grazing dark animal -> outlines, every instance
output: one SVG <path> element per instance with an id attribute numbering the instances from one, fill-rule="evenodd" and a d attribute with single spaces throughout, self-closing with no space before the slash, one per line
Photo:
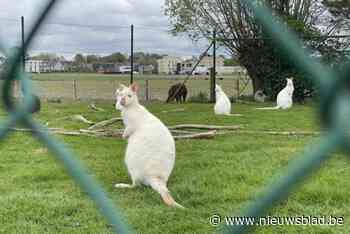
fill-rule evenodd
<path id="1" fill-rule="evenodd" d="M 177 84 L 172 85 L 169 90 L 168 93 L 167 103 L 172 101 L 175 99 L 177 103 L 187 102 L 186 101 L 187 93 L 188 93 L 187 89 L 185 85 L 186 84 L 181 83 L 177 83 Z"/>
<path id="2" fill-rule="evenodd" d="M 29 110 L 30 113 L 32 114 L 40 112 L 41 108 L 41 102 L 38 96 L 34 95 L 33 96 L 33 105 Z M 19 99 L 17 99 L 13 98 L 13 103 L 15 103 L 5 109 L 8 111 L 14 111 L 15 109 L 16 102 L 18 105 Z"/>

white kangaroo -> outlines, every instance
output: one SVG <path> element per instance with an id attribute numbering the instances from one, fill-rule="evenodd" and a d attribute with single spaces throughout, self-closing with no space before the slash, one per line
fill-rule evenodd
<path id="1" fill-rule="evenodd" d="M 289 79 L 288 77 L 287 82 L 287 83 L 284 89 L 283 89 L 278 93 L 277 100 L 277 105 L 274 107 L 257 108 L 257 109 L 262 110 L 271 110 L 284 109 L 288 109 L 292 107 L 293 103 L 293 94 L 294 90 L 293 79 Z"/>
<path id="2" fill-rule="evenodd" d="M 231 114 L 231 103 L 229 99 L 222 89 L 219 85 L 216 85 L 215 91 L 216 97 L 216 102 L 214 108 L 214 113 L 217 115 L 221 115 L 238 116 L 242 116 L 239 114 Z"/>
<path id="3" fill-rule="evenodd" d="M 121 113 L 125 127 L 123 138 L 128 140 L 125 158 L 125 162 L 133 184 L 126 184 L 120 183 L 115 185 L 116 188 L 132 188 L 138 185 L 143 184 L 151 187 L 160 194 L 165 204 L 169 206 L 184 208 L 174 200 L 167 187 L 167 182 L 175 163 L 175 141 L 167 127 L 156 117 L 152 114 L 144 107 L 140 105 L 137 96 L 138 86 L 134 84 L 129 87 L 122 85 L 116 92 L 116 109 L 121 110 Z"/>

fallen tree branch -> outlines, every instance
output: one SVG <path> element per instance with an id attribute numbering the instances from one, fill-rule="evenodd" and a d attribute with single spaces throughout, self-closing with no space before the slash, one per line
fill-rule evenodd
<path id="1" fill-rule="evenodd" d="M 85 118 L 84 116 L 80 115 L 73 115 L 71 118 L 74 120 L 81 121 L 81 122 L 91 125 L 96 123 L 94 122 L 93 122 Z"/>
<path id="2" fill-rule="evenodd" d="M 11 128 L 9 129 L 13 131 L 26 132 L 33 132 L 33 131 L 32 129 L 18 128 Z M 65 129 L 59 128 L 48 128 L 49 131 L 58 131 L 63 130 Z"/>
<path id="3" fill-rule="evenodd" d="M 215 134 L 216 136 L 216 132 L 215 130 L 213 131 L 205 132 L 201 133 L 197 133 L 186 135 L 173 136 L 175 140 L 184 139 L 210 139 L 214 138 Z"/>
<path id="4" fill-rule="evenodd" d="M 94 104 L 96 103 L 91 103 L 89 106 L 92 110 L 104 112 L 102 111 L 106 111 L 104 109 L 100 108 L 99 108 Z"/>
<path id="5" fill-rule="evenodd" d="M 79 115 L 77 115 L 67 116 L 60 118 L 56 119 L 56 121 L 61 120 L 72 119 L 70 120 L 78 121 L 91 125 L 96 123 L 87 119 L 82 115 L 77 114 Z M 47 124 L 48 126 L 48 123 Z"/>
<path id="6" fill-rule="evenodd" d="M 73 136 L 80 136 L 85 134 L 78 131 L 70 131 L 59 128 L 50 128 L 48 129 L 47 129 L 50 133 L 57 134 Z M 38 131 L 31 129 L 13 128 L 10 129 L 14 131 L 25 132 L 29 132 L 34 133 L 38 132 Z"/>
<path id="7" fill-rule="evenodd" d="M 255 130 L 240 130 L 236 128 L 236 129 L 225 131 L 220 131 L 214 130 L 206 132 L 196 132 L 177 130 L 170 130 L 175 140 L 182 139 L 211 139 L 216 136 L 223 135 L 235 134 L 256 135 L 261 135 L 294 136 L 318 136 L 324 133 L 323 132 L 303 131 L 284 131 L 262 130 L 261 131 Z M 77 131 L 66 130 L 61 128 L 49 128 L 48 131 L 53 134 L 57 134 L 71 136 L 78 136 L 101 137 L 112 137 L 121 138 L 124 131 L 124 129 L 107 130 L 105 129 L 92 130 L 86 129 L 81 129 Z M 15 128 L 10 129 L 14 131 L 35 133 L 35 131 L 31 129 Z"/>
<path id="8" fill-rule="evenodd" d="M 182 112 L 186 110 L 182 108 L 178 109 L 171 110 L 165 111 L 167 110 L 160 112 L 163 113 L 167 113 L 178 112 Z"/>
<path id="9" fill-rule="evenodd" d="M 119 121 L 122 121 L 122 118 L 118 117 L 119 118 L 114 118 L 107 120 L 106 120 L 99 122 L 88 128 L 88 130 L 93 130 L 99 128 L 105 127 L 110 125 Z"/>
<path id="10" fill-rule="evenodd" d="M 193 131 L 189 131 L 179 130 L 172 129 L 169 131 L 173 134 L 193 134 L 194 132 Z"/>
<path id="11" fill-rule="evenodd" d="M 209 125 L 191 124 L 179 124 L 181 125 L 170 126 L 169 128 L 170 130 L 179 129 L 196 129 L 213 130 L 234 130 L 241 129 L 241 126 L 225 126 Z"/>
<path id="12" fill-rule="evenodd" d="M 108 137 L 122 137 L 122 135 L 124 131 L 123 129 L 112 130 L 96 131 L 89 130 L 83 129 L 81 129 L 80 132 L 86 134 L 97 136 Z"/>
<path id="13" fill-rule="evenodd" d="M 232 131 L 226 131 L 218 132 L 217 135 L 237 134 L 257 135 L 273 135 L 292 136 L 318 136 L 322 134 L 322 132 L 312 131 L 281 131 L 263 130 L 259 131 L 255 130 L 236 130 Z"/>

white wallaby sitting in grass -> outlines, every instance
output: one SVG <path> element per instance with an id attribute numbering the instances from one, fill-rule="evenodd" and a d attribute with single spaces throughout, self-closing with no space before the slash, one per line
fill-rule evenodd
<path id="1" fill-rule="evenodd" d="M 121 113 L 125 127 L 123 138 L 128 140 L 125 158 L 125 162 L 133 184 L 116 184 L 115 188 L 132 188 L 140 184 L 150 186 L 160 194 L 165 204 L 172 207 L 184 208 L 174 200 L 167 187 L 167 182 L 175 163 L 175 141 L 167 127 L 162 122 L 139 103 L 137 95 L 138 87 L 135 83 L 129 87 L 122 85 L 116 92 L 116 109 L 121 110 Z"/>
<path id="2" fill-rule="evenodd" d="M 214 107 L 214 111 L 216 115 L 221 115 L 238 116 L 242 116 L 239 114 L 231 114 L 231 103 L 229 99 L 222 89 L 219 85 L 216 85 L 215 91 L 216 97 L 216 102 Z"/>
<path id="3" fill-rule="evenodd" d="M 216 98 L 216 102 L 214 107 L 214 111 L 216 115 L 230 115 L 231 109 L 231 103 L 229 99 L 222 89 L 219 85 L 216 85 L 215 90 Z"/>
<path id="4" fill-rule="evenodd" d="M 286 109 L 291 108 L 293 104 L 293 94 L 294 90 L 293 79 L 286 79 L 287 81 L 287 83 L 284 89 L 283 89 L 278 93 L 277 100 L 277 105 L 274 107 L 257 108 L 257 109 L 262 110 L 269 110 Z"/>

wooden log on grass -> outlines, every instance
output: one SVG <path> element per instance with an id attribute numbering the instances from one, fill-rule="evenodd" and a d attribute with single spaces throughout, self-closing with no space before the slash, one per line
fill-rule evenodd
<path id="1" fill-rule="evenodd" d="M 98 128 L 102 128 L 110 125 L 117 122 L 122 121 L 122 118 L 118 117 L 119 118 L 114 118 L 107 120 L 102 121 L 95 124 L 88 128 L 88 130 L 93 130 Z"/>
<path id="2" fill-rule="evenodd" d="M 248 135 L 267 135 L 286 136 L 318 136 L 322 134 L 322 132 L 312 131 L 283 131 L 265 130 L 235 130 L 231 131 L 222 131 L 217 133 L 217 135 L 239 134 Z"/>
<path id="3" fill-rule="evenodd" d="M 173 136 L 175 140 L 184 139 L 210 139 L 214 138 L 217 132 L 215 130 L 213 131 L 199 133 L 195 133 L 186 135 L 183 135 Z"/>
<path id="4" fill-rule="evenodd" d="M 211 130 L 234 130 L 241 129 L 241 126 L 237 125 L 227 126 L 207 125 L 195 124 L 179 124 L 181 125 L 170 126 L 169 128 L 170 130 L 179 129 L 194 129 Z"/>
<path id="5" fill-rule="evenodd" d="M 95 103 L 91 103 L 89 106 L 92 110 L 97 111 L 102 111 L 100 112 L 106 111 L 104 109 L 100 108 L 97 107 Z"/>
<path id="6" fill-rule="evenodd" d="M 183 112 L 186 110 L 182 108 L 178 109 L 168 110 L 165 110 L 160 113 L 168 113 L 179 112 Z"/>

